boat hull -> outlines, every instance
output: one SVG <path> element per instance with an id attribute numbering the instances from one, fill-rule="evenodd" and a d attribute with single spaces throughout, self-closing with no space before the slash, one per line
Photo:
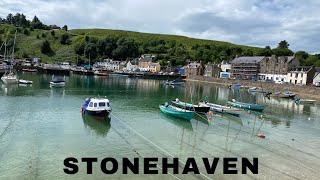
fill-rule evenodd
<path id="1" fill-rule="evenodd" d="M 10 78 L 2 77 L 1 80 L 6 84 L 14 84 L 18 83 L 18 79 L 14 78 Z"/>
<path id="2" fill-rule="evenodd" d="M 226 106 L 223 106 L 215 104 L 209 103 L 204 104 L 210 107 L 210 110 L 221 113 L 226 114 L 228 114 L 236 116 L 240 116 L 243 111 L 242 109 L 234 108 Z"/>
<path id="3" fill-rule="evenodd" d="M 267 107 L 264 105 L 253 104 L 238 102 L 234 102 L 228 101 L 228 104 L 235 107 L 240 108 L 252 110 L 257 111 L 262 111 Z"/>
<path id="4" fill-rule="evenodd" d="M 106 118 L 110 118 L 110 112 L 107 110 L 92 111 L 87 109 L 83 112 L 83 115 L 91 116 L 91 117 Z"/>
<path id="5" fill-rule="evenodd" d="M 50 82 L 50 86 L 53 87 L 63 87 L 67 84 L 64 82 Z"/>
<path id="6" fill-rule="evenodd" d="M 210 108 L 210 107 L 195 105 L 194 105 L 187 103 L 181 102 L 177 102 L 173 100 L 172 102 L 172 106 L 173 105 L 180 108 L 184 109 L 185 108 L 186 110 L 193 111 L 201 113 L 205 113 L 209 112 Z"/>
<path id="7" fill-rule="evenodd" d="M 193 118 L 194 114 L 194 112 L 190 111 L 182 111 L 184 110 L 180 111 L 174 110 L 175 109 L 168 107 L 163 106 L 165 105 L 160 105 L 159 107 L 162 112 L 171 116 L 182 119 L 186 120 L 190 120 L 189 121 Z"/>

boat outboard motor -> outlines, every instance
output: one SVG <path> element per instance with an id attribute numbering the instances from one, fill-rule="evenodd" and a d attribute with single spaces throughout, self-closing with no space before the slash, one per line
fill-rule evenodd
<path id="1" fill-rule="evenodd" d="M 169 106 L 168 102 L 165 102 L 164 105 L 166 107 L 168 107 Z"/>

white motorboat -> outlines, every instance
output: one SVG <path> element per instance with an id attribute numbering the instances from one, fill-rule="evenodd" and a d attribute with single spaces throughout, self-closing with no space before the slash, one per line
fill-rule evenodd
<path id="1" fill-rule="evenodd" d="M 65 80 L 65 76 L 61 77 L 63 76 L 57 76 L 53 75 L 52 78 L 52 80 L 50 82 L 50 87 L 65 87 L 66 84 Z"/>
<path id="2" fill-rule="evenodd" d="M 316 102 L 316 100 L 307 99 L 303 99 L 297 98 L 295 100 L 296 103 L 303 104 L 312 104 Z"/>
<path id="3" fill-rule="evenodd" d="M 33 84 L 33 81 L 21 79 L 19 79 L 19 83 L 22 84 Z"/>
<path id="4" fill-rule="evenodd" d="M 92 99 L 87 98 L 81 108 L 82 115 L 87 115 L 100 118 L 110 118 L 110 114 L 112 110 L 110 106 L 109 100 L 106 98 L 90 98 Z"/>
<path id="5" fill-rule="evenodd" d="M 5 73 L 1 78 L 2 81 L 6 84 L 14 84 L 18 83 L 18 78 L 16 74 L 12 72 L 8 72 L 10 73 Z"/>

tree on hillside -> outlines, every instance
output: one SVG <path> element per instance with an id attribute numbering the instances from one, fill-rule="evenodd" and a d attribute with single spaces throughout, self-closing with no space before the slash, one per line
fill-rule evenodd
<path id="1" fill-rule="evenodd" d="M 309 55 L 307 52 L 303 51 L 297 51 L 295 54 L 295 55 L 297 58 L 297 59 L 301 61 L 306 59 L 310 56 Z"/>
<path id="2" fill-rule="evenodd" d="M 60 38 L 60 43 L 64 45 L 72 43 L 71 42 L 70 38 L 69 40 L 70 37 L 68 33 L 64 33 L 66 34 L 62 34 Z"/>
<path id="3" fill-rule="evenodd" d="M 31 24 L 30 24 L 33 29 L 44 29 L 44 27 L 43 23 L 39 20 L 37 16 L 34 16 L 33 20 L 31 22 Z"/>
<path id="4" fill-rule="evenodd" d="M 68 31 L 68 29 L 67 25 L 64 25 L 62 29 L 65 31 Z"/>
<path id="5" fill-rule="evenodd" d="M 50 53 L 52 50 L 50 44 L 47 40 L 44 40 L 41 45 L 41 51 L 43 54 Z"/>
<path id="6" fill-rule="evenodd" d="M 83 55 L 84 54 L 85 46 L 87 44 L 83 43 L 78 43 L 80 44 L 76 44 L 74 48 L 75 51 L 77 55 Z"/>
<path id="7" fill-rule="evenodd" d="M 92 43 L 87 43 L 89 44 L 86 44 L 84 51 L 85 53 L 85 55 L 88 59 L 89 57 L 90 55 L 91 60 L 96 58 L 97 56 L 97 48 L 96 44 Z"/>
<path id="8" fill-rule="evenodd" d="M 55 31 L 53 30 L 50 32 L 53 37 L 55 36 Z"/>
<path id="9" fill-rule="evenodd" d="M 289 45 L 287 41 L 286 40 L 282 40 L 281 43 L 280 41 L 277 48 L 282 49 L 288 49 L 289 47 Z"/>
<path id="10" fill-rule="evenodd" d="M 277 56 L 292 56 L 293 55 L 293 51 L 289 50 L 291 49 L 283 48 L 274 48 L 276 49 L 272 49 L 273 54 L 275 54 Z"/>

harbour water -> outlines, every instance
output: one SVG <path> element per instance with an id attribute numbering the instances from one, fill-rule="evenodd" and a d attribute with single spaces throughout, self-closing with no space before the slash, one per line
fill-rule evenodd
<path id="1" fill-rule="evenodd" d="M 185 87 L 178 86 L 174 87 L 163 85 L 162 81 L 133 78 L 121 76 L 99 77 L 90 77 L 78 75 L 71 75 L 66 77 L 67 86 L 63 88 L 49 88 L 50 75 L 25 73 L 18 76 L 23 79 L 33 80 L 34 84 L 30 86 L 0 84 L 0 179 L 160 179 L 208 179 L 204 176 L 215 179 L 320 179 L 319 166 L 320 168 L 320 104 L 302 105 L 296 105 L 293 100 L 283 99 L 265 99 L 259 94 L 252 94 L 244 90 L 237 91 L 231 90 L 224 86 L 211 84 L 201 84 L 200 93 L 201 99 L 206 98 L 210 101 L 224 103 L 229 99 L 233 98 L 247 102 L 267 103 L 268 107 L 263 113 L 245 112 L 239 118 L 215 113 L 211 116 L 196 116 L 189 122 L 170 117 L 160 112 L 159 104 L 178 98 L 184 100 Z M 176 175 L 143 175 L 143 166 L 139 167 L 141 174 L 136 175 L 132 174 L 123 175 L 121 171 L 113 175 L 102 174 L 99 162 L 104 158 L 109 157 L 117 158 L 121 164 L 120 160 L 125 157 L 132 159 L 136 157 L 141 158 L 146 157 L 171 158 L 171 154 L 183 161 L 190 157 L 196 158 L 200 171 L 203 175 L 184 175 L 180 174 Z M 259 174 L 241 174 L 241 162 L 236 163 L 240 174 L 234 175 L 223 175 L 221 159 L 214 175 L 207 175 L 201 160 L 202 157 L 214 158 L 233 157 L 241 158 L 245 157 L 251 160 L 255 157 L 259 158 Z M 80 107 L 86 97 L 94 97 L 99 95 L 106 96 L 110 100 L 113 112 L 110 123 L 98 121 L 91 119 L 83 119 L 80 113 Z M 63 162 L 66 157 L 74 157 L 78 159 L 85 157 L 97 157 L 99 163 L 95 163 L 92 175 L 87 175 L 85 163 L 79 163 L 79 172 L 74 175 L 65 175 Z M 197 82 L 193 82 L 187 89 L 187 101 L 198 102 Z M 263 139 L 257 137 L 258 132 L 263 134 L 267 137 Z M 157 164 L 161 167 L 161 161 Z"/>

